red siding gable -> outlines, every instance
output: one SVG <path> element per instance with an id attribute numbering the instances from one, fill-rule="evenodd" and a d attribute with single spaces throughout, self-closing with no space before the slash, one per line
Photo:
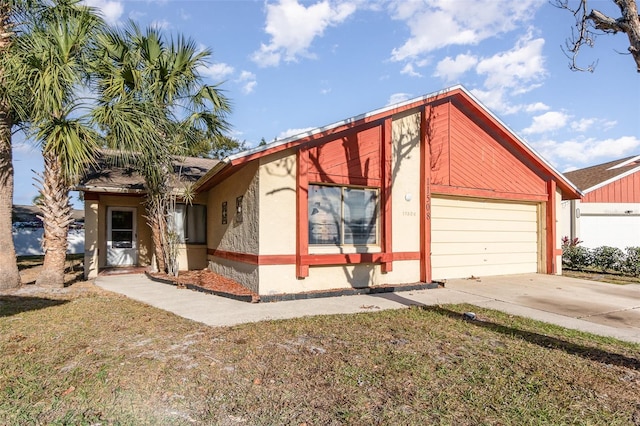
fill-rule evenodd
<path id="1" fill-rule="evenodd" d="M 508 197 L 508 194 L 517 194 L 521 197 L 531 195 L 533 200 L 546 195 L 547 191 L 545 179 L 537 174 L 530 165 L 508 146 L 509 142 L 491 134 L 471 115 L 460 110 L 455 104 L 451 102 L 435 108 L 432 121 L 432 184 L 460 188 L 470 188 L 493 192 L 500 198 Z"/>
<path id="2" fill-rule="evenodd" d="M 640 203 L 640 171 L 632 174 L 588 193 L 582 198 L 582 202 L 605 203 Z"/>
<path id="3" fill-rule="evenodd" d="M 309 181 L 342 184 L 374 186 L 380 186 L 381 181 L 380 170 L 382 131 L 381 125 L 360 129 L 337 139 L 318 145 L 309 149 Z"/>

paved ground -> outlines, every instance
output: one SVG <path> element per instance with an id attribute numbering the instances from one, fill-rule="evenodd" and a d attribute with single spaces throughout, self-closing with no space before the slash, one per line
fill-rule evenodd
<path id="1" fill-rule="evenodd" d="M 373 295 L 361 295 L 252 304 L 188 290 L 180 290 L 170 285 L 153 282 L 141 274 L 100 276 L 95 281 L 98 286 L 184 317 L 213 326 L 226 326 L 272 319 L 283 319 L 309 315 L 352 313 L 383 309 L 395 309 L 413 305 L 429 305 L 455 303 L 468 303 L 567 327 L 628 341 L 640 343 L 640 285 L 629 285 L 621 286 L 563 277 L 533 274 L 485 278 L 470 280 L 449 280 L 444 288 Z"/>

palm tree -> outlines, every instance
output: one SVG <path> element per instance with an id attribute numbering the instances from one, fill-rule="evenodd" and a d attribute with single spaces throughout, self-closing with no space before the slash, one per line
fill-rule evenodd
<path id="1" fill-rule="evenodd" d="M 21 105 L 22 102 L 14 102 L 21 92 L 13 78 L 7 77 L 11 72 L 12 44 L 15 37 L 14 26 L 19 4 L 12 0 L 10 1 L 0 1 L 0 278 L 0 289 L 20 288 L 21 282 L 17 264 L 12 234 L 12 218 L 14 179 L 12 159 L 12 132 L 17 120 L 14 105 Z"/>
<path id="2" fill-rule="evenodd" d="M 168 41 L 158 29 L 149 28 L 144 31 L 132 22 L 122 30 L 112 30 L 100 37 L 97 64 L 99 103 L 94 112 L 95 121 L 105 133 L 108 147 L 122 153 L 130 153 L 125 159 L 133 163 L 145 179 L 147 220 L 151 228 L 155 254 L 159 270 L 165 271 L 167 251 L 163 239 L 167 225 L 167 197 L 171 192 L 169 179 L 173 173 L 173 158 L 191 153 L 194 146 L 202 146 L 202 140 L 211 141 L 206 150 L 210 150 L 229 128 L 226 117 L 230 110 L 229 100 L 222 94 L 218 86 L 205 85 L 197 71 L 204 65 L 211 54 L 209 50 L 199 51 L 192 40 L 179 36 Z"/>
<path id="3" fill-rule="evenodd" d="M 97 134 L 91 127 L 87 114 L 82 114 L 84 105 L 78 95 L 89 76 L 89 53 L 94 35 L 103 27 L 103 22 L 91 8 L 81 5 L 78 0 L 58 0 L 50 4 L 30 9 L 24 25 L 25 32 L 15 39 L 21 66 L 20 76 L 24 78 L 28 92 L 31 107 L 28 113 L 28 134 L 40 145 L 44 159 L 44 171 L 39 180 L 42 199 L 40 206 L 42 211 L 44 227 L 43 247 L 45 252 L 43 270 L 35 282 L 39 286 L 64 287 L 64 267 L 66 254 L 68 225 L 72 222 L 69 189 L 94 158 L 99 139 Z"/>

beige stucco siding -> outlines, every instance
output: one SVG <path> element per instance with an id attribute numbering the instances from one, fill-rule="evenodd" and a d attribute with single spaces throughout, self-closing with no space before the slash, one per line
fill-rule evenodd
<path id="1" fill-rule="evenodd" d="M 259 223 L 258 200 L 259 178 L 257 171 L 257 162 L 250 163 L 209 191 L 207 214 L 207 241 L 210 248 L 239 253 L 258 254 L 258 235 Z M 236 199 L 242 195 L 242 217 L 240 221 L 236 214 Z M 222 224 L 222 205 L 225 201 L 227 205 L 227 224 Z"/>
<path id="2" fill-rule="evenodd" d="M 421 163 L 420 154 L 420 112 L 394 117 L 392 128 L 393 147 L 392 152 L 392 244 L 393 252 L 416 252 L 420 250 L 420 167 Z"/>
<path id="3" fill-rule="evenodd" d="M 258 239 L 259 235 L 259 183 L 258 162 L 251 162 L 208 192 L 207 223 L 207 248 L 234 253 L 257 255 L 259 251 Z M 256 265 L 224 259 L 218 256 L 208 255 L 209 268 L 213 271 L 237 281 L 253 291 L 258 292 L 258 269 Z M 242 217 L 240 221 L 236 214 L 236 199 L 242 195 Z M 222 224 L 222 205 L 225 201 L 227 205 L 227 224 Z"/>
<path id="4" fill-rule="evenodd" d="M 536 204 L 491 201 L 487 200 L 440 197 L 432 197 L 432 264 L 434 280 L 475 276 L 500 275 L 534 272 L 538 271 L 538 208 Z"/>
<path id="5" fill-rule="evenodd" d="M 297 221 L 296 204 L 296 153 L 292 150 L 287 150 L 260 159 L 259 176 L 259 202 L 260 206 L 259 217 L 259 254 L 264 255 L 291 255 L 296 253 L 296 225 Z"/>
<path id="6" fill-rule="evenodd" d="M 136 230 L 137 236 L 136 240 L 137 254 L 137 264 L 141 266 L 150 266 L 153 255 L 151 232 L 145 217 L 144 198 L 136 196 L 100 195 L 100 202 L 98 208 L 98 245 L 99 249 L 98 262 L 99 269 L 105 267 L 107 262 L 106 255 L 107 228 L 108 224 L 107 211 L 109 207 L 132 207 L 136 209 Z"/>

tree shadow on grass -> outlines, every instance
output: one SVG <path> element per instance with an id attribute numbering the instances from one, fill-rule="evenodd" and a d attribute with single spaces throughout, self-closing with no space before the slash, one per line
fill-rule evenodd
<path id="1" fill-rule="evenodd" d="M 59 300 L 36 297 L 12 296 L 0 296 L 0 318 L 19 314 L 25 312 L 43 309 L 64 304 L 68 302 L 68 300 Z"/>
<path id="2" fill-rule="evenodd" d="M 469 325 L 484 328 L 505 335 L 518 338 L 545 348 L 561 350 L 569 354 L 579 356 L 583 358 L 602 363 L 609 364 L 640 371 L 640 359 L 610 352 L 598 348 L 586 346 L 566 341 L 558 338 L 518 329 L 489 321 L 481 320 L 465 320 L 461 313 L 438 306 L 422 306 L 418 308 L 463 321 L 467 321 Z"/>

